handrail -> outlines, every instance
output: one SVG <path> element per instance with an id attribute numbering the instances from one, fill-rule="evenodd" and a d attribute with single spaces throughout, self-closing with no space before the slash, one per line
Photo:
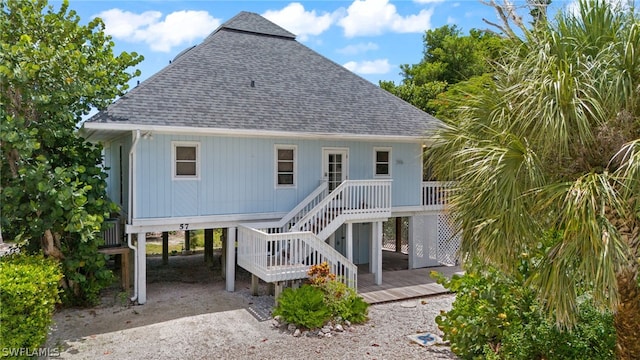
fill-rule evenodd
<path id="1" fill-rule="evenodd" d="M 265 232 L 272 233 L 287 232 L 305 215 L 312 209 L 323 199 L 328 195 L 328 181 L 321 181 L 321 184 L 315 189 L 295 207 L 284 216 L 278 222 L 268 222 L 251 224 L 252 227 L 268 230 Z"/>
<path id="2" fill-rule="evenodd" d="M 310 231 L 318 235 L 322 232 L 322 230 L 341 215 L 363 216 L 364 215 L 370 217 L 371 214 L 380 213 L 381 216 L 389 216 L 391 204 L 391 180 L 346 180 L 337 187 L 314 208 L 295 224 L 291 231 Z"/>
<path id="3" fill-rule="evenodd" d="M 292 280 L 306 278 L 310 266 L 327 262 L 332 273 L 336 274 L 338 280 L 353 288 L 357 288 L 357 266 L 311 232 L 291 232 L 271 234 L 256 229 L 241 225 L 238 229 L 238 264 L 263 280 L 269 282 Z"/>
<path id="4" fill-rule="evenodd" d="M 421 189 L 421 205 L 425 207 L 430 207 L 440 209 L 444 207 L 448 202 L 448 196 L 453 183 L 449 182 L 431 181 L 422 182 Z"/>

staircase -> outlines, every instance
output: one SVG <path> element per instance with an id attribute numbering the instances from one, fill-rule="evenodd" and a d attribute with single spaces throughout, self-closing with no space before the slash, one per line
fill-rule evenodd
<path id="1" fill-rule="evenodd" d="M 357 267 L 349 260 L 324 241 L 346 221 L 372 221 L 390 217 L 391 199 L 391 180 L 346 180 L 329 194 L 326 183 L 322 184 L 297 206 L 278 222 L 257 224 L 250 226 L 240 226 L 238 230 L 238 264 L 267 283 L 301 279 L 306 278 L 310 266 L 327 262 L 332 272 L 342 281 L 352 288 L 357 287 Z"/>

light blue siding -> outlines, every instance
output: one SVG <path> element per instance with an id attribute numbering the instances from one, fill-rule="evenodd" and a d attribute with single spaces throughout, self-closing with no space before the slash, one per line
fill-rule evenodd
<path id="1" fill-rule="evenodd" d="M 107 184 L 107 194 L 111 200 L 120 206 L 122 212 L 126 214 L 128 207 L 128 194 L 129 172 L 129 153 L 131 146 L 131 137 L 129 134 L 112 141 L 104 145 L 104 163 L 108 176 L 106 180 Z"/>
<path id="2" fill-rule="evenodd" d="M 349 148 L 349 179 L 373 179 L 373 147 L 391 147 L 393 184 L 392 196 L 393 206 L 418 205 L 421 179 L 420 143 L 380 143 L 364 141 L 338 141 L 254 138 L 172 135 L 154 134 L 152 138 L 141 138 L 137 146 L 137 218 L 147 218 L 285 212 L 289 211 L 319 185 L 322 178 L 322 149 L 326 147 Z M 198 142 L 200 147 L 200 179 L 172 179 L 172 145 L 174 141 Z M 275 145 L 297 145 L 296 188 L 276 188 L 275 183 Z"/>

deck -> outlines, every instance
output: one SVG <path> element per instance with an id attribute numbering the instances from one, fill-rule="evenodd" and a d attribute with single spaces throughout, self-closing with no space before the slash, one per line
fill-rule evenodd
<path id="1" fill-rule="evenodd" d="M 368 265 L 359 266 L 358 283 L 358 294 L 363 297 L 366 302 L 373 304 L 415 298 L 447 293 L 448 291 L 429 276 L 431 271 L 437 271 L 449 277 L 456 273 L 462 274 L 462 269 L 458 266 L 447 266 L 423 268 L 408 270 L 408 263 L 406 260 L 406 255 L 383 250 L 383 272 L 381 285 L 375 285 L 373 274 L 368 273 Z"/>

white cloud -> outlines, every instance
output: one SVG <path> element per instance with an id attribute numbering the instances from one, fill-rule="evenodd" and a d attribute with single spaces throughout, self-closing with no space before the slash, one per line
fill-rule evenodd
<path id="1" fill-rule="evenodd" d="M 105 24 L 105 32 L 113 37 L 125 41 L 134 42 L 145 42 L 153 51 L 164 52 L 170 52 L 173 47 L 185 44 L 191 44 L 195 40 L 205 37 L 220 25 L 220 19 L 213 18 L 207 11 L 178 11 L 168 14 L 162 21 L 162 13 L 155 11 L 149 11 L 139 14 L 115 8 L 100 13 L 94 16 L 102 18 Z"/>
<path id="2" fill-rule="evenodd" d="M 614 11 L 630 11 L 629 7 L 631 3 L 624 0 L 605 0 L 605 2 L 609 3 Z M 579 16 L 579 4 L 577 0 L 573 0 L 565 5 L 565 12 L 574 16 Z"/>
<path id="3" fill-rule="evenodd" d="M 454 18 L 450 16 L 448 16 L 447 19 L 447 24 L 456 24 L 457 22 L 458 21 Z"/>
<path id="4" fill-rule="evenodd" d="M 339 20 L 338 24 L 343 27 L 345 36 L 350 37 L 358 36 L 377 35 L 381 34 L 386 31 L 391 31 L 400 33 L 423 32 L 431 27 L 430 21 L 434 9 L 422 10 L 417 15 L 402 16 L 397 13 L 396 7 L 387 0 L 355 0 L 347 10 L 347 15 Z"/>
<path id="5" fill-rule="evenodd" d="M 446 0 L 414 0 L 415 3 L 424 4 L 432 4 L 444 2 Z"/>
<path id="6" fill-rule="evenodd" d="M 315 10 L 310 11 L 306 11 L 301 3 L 292 3 L 280 10 L 269 10 L 262 14 L 267 19 L 284 28 L 297 36 L 300 41 L 306 41 L 309 35 L 319 35 L 328 29 L 334 21 L 334 15 L 325 12 L 321 15 L 317 15 Z"/>
<path id="7" fill-rule="evenodd" d="M 380 48 L 379 47 L 376 43 L 370 42 L 366 43 L 360 43 L 352 45 L 349 45 L 343 48 L 336 50 L 339 53 L 347 55 L 354 55 L 359 53 L 363 53 L 372 50 L 377 50 Z"/>
<path id="8" fill-rule="evenodd" d="M 389 63 L 388 59 L 379 59 L 371 61 L 364 61 L 360 62 L 352 61 L 346 63 L 342 66 L 355 73 L 362 74 L 385 74 L 390 71 L 392 66 Z"/>

